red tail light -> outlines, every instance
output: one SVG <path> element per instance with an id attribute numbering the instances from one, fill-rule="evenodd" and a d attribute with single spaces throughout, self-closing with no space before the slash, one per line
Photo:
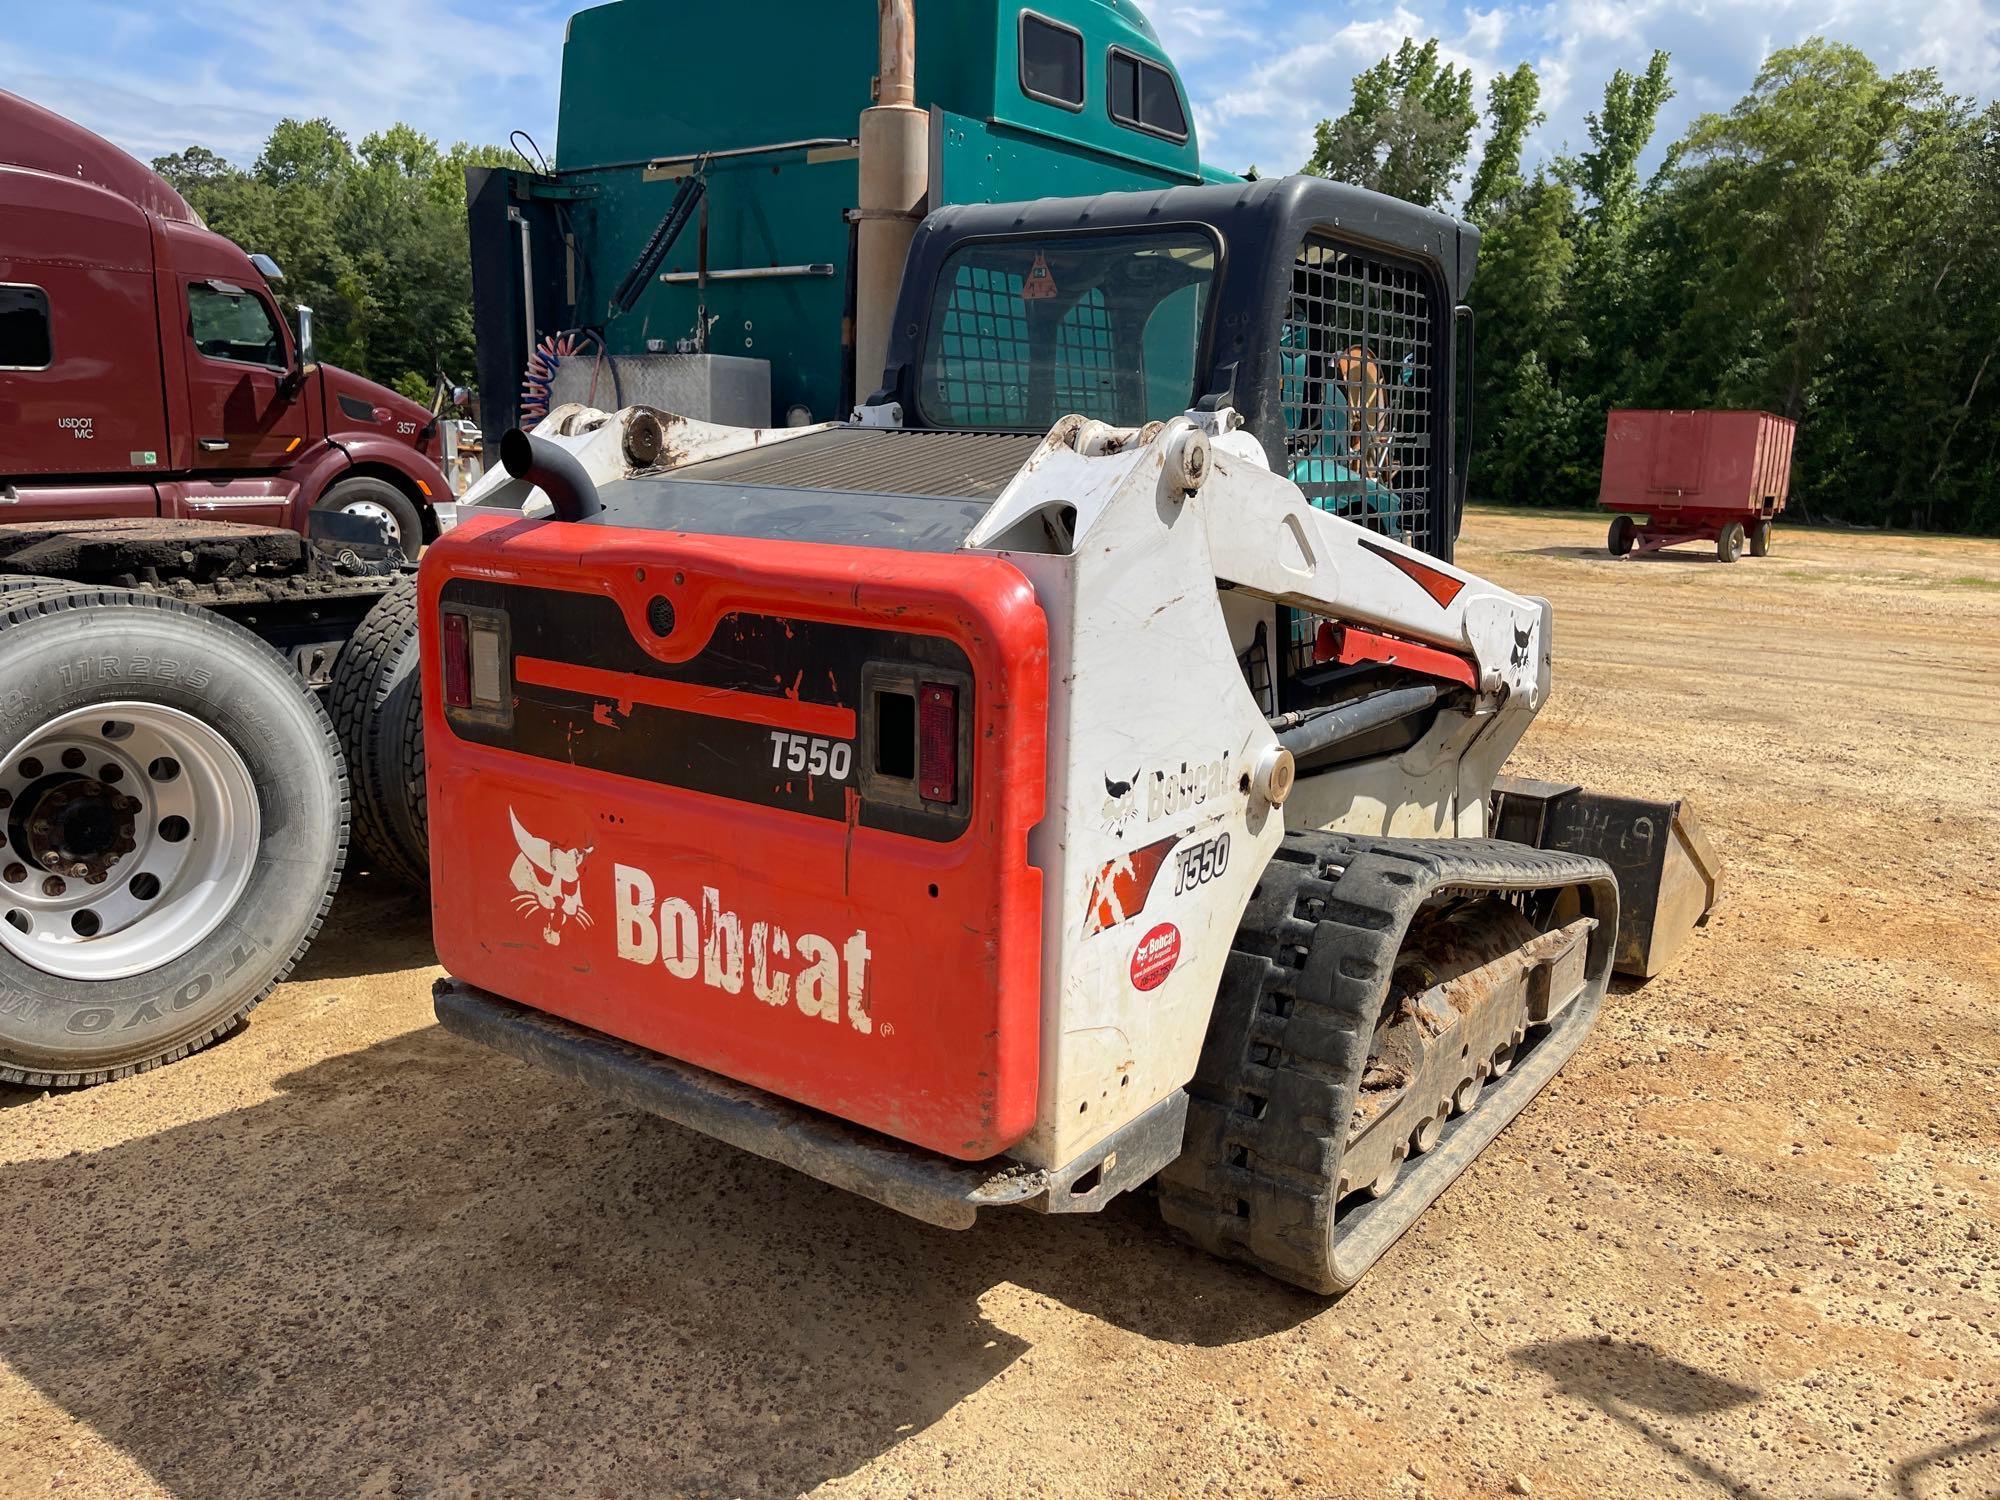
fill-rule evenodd
<path id="1" fill-rule="evenodd" d="M 442 617 L 442 661 L 444 700 L 448 707 L 469 707 L 471 700 L 469 630 L 467 617 L 459 613 L 445 612 Z"/>
<path id="2" fill-rule="evenodd" d="M 918 783 L 920 795 L 927 801 L 954 803 L 958 797 L 958 688 L 953 685 L 925 681 L 919 685 L 919 746 Z"/>

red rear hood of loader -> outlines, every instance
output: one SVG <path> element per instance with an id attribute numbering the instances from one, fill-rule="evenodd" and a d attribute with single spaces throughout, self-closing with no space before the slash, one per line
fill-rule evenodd
<path id="1" fill-rule="evenodd" d="M 946 1154 L 978 1160 L 1019 1140 L 1034 1119 L 1039 1055 L 1040 873 L 1027 863 L 1027 833 L 1043 813 L 1047 624 L 1025 578 L 999 559 L 656 532 L 472 514 L 425 554 L 421 595 L 433 906 L 438 955 L 452 975 L 492 992 Z M 873 692 L 898 677 L 960 684 L 962 795 L 955 807 L 926 802 L 875 776 L 880 730 Z M 500 634 L 506 702 L 498 711 L 446 707 L 440 617 L 447 610 Z"/>

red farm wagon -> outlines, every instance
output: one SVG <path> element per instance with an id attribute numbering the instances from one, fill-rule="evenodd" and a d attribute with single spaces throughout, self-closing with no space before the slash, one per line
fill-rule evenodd
<path id="1" fill-rule="evenodd" d="M 1768 555 L 1775 517 L 1786 508 L 1795 425 L 1790 419 L 1755 411 L 1618 410 L 1608 414 L 1599 505 L 1618 514 L 1609 526 L 1608 549 L 1614 555 L 1651 551 L 1690 541 L 1714 541 L 1720 561 L 1735 562 L 1747 543 L 1752 556 Z"/>

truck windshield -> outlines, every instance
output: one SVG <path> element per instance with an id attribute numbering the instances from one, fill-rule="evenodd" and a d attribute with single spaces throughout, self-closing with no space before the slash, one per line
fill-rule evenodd
<path id="1" fill-rule="evenodd" d="M 1042 431 L 1070 412 L 1125 427 L 1170 418 L 1192 405 L 1217 258 L 1216 243 L 1200 229 L 1173 229 L 1140 233 L 1037 236 L 968 242 L 946 257 L 933 294 L 919 373 L 919 401 L 928 426 Z"/>

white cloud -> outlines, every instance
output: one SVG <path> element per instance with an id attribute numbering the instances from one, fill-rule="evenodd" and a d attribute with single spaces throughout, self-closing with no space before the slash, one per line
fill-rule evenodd
<path id="1" fill-rule="evenodd" d="M 244 163 L 254 157 L 273 124 L 281 117 L 327 116 L 355 138 L 400 120 L 443 138 L 498 140 L 512 123 L 541 123 L 553 118 L 563 16 L 520 6 L 484 6 L 478 19 L 455 13 L 444 0 L 301 0 L 274 5 L 262 0 L 179 0 L 167 28 L 149 11 L 104 13 L 105 33 L 91 53 L 29 55 L 19 40 L 0 45 L 0 70 L 12 88 L 94 128 L 133 154 L 148 157 L 199 142 Z"/>
<path id="2" fill-rule="evenodd" d="M 1488 11 L 1467 10 L 1463 35 L 1463 44 L 1467 50 L 1481 54 L 1491 54 L 1497 52 L 1508 29 L 1509 19 L 1505 8 L 1497 7 Z"/>
<path id="3" fill-rule="evenodd" d="M 1217 80 L 1209 67 L 1180 60 L 1195 99 L 1205 158 L 1238 169 L 1254 161 L 1266 172 L 1294 170 L 1309 156 L 1315 123 L 1340 113 L 1349 101 L 1352 79 L 1407 38 L 1441 37 L 1440 56 L 1452 66 L 1470 68 L 1481 99 L 1488 81 L 1505 64 L 1500 50 L 1513 22 L 1505 10 L 1467 11 L 1459 28 L 1434 26 L 1421 12 L 1401 5 L 1374 17 L 1342 20 L 1332 5 L 1300 6 L 1286 25 L 1292 38 L 1283 48 L 1271 48 L 1249 67 Z"/>
<path id="4" fill-rule="evenodd" d="M 1139 0 L 1184 75 L 1206 159 L 1224 167 L 1294 170 L 1309 154 L 1313 124 L 1345 109 L 1352 77 L 1409 37 L 1440 36 L 1447 57 L 1472 69 L 1482 104 L 1488 78 L 1527 59 L 1538 69 L 1548 121 L 1527 143 L 1531 162 L 1585 142 L 1584 120 L 1614 68 L 1642 69 L 1655 46 L 1672 51 L 1676 97 L 1665 108 L 1654 156 L 1700 112 L 1725 108 L 1744 92 L 1767 53 L 1817 33 L 1859 45 L 1887 69 L 1933 65 L 1949 87 L 1987 99 L 2000 92 L 2000 13 L 1993 0 L 1508 0 L 1485 7 L 1467 0 Z M 512 126 L 526 126 L 551 147 L 564 20 L 583 0 L 182 0 L 168 7 L 139 0 L 67 0 L 61 14 L 26 12 L 0 35 L 0 81 L 89 125 L 144 157 L 200 142 L 247 163 L 279 117 L 326 115 L 356 137 L 401 119 L 442 138 L 500 142 Z M 676 59 L 662 57 L 661 87 L 671 88 Z"/>
<path id="5" fill-rule="evenodd" d="M 1484 8 L 1425 0 L 1339 7 L 1317 0 L 1266 3 L 1255 12 L 1256 31 L 1247 45 L 1203 51 L 1189 14 L 1215 9 L 1192 0 L 1171 0 L 1150 9 L 1175 15 L 1175 29 L 1161 31 L 1188 81 L 1207 160 L 1238 169 L 1254 160 L 1265 171 L 1293 170 L 1309 153 L 1313 124 L 1346 108 L 1351 79 L 1403 39 L 1437 36 L 1454 64 L 1471 67 L 1482 105 L 1488 78 L 1526 59 L 1537 68 L 1547 122 L 1527 143 L 1531 162 L 1586 143 L 1584 116 L 1601 102 L 1603 88 L 1614 70 L 1642 71 L 1655 47 L 1670 51 L 1676 97 L 1665 106 L 1649 167 L 1699 112 L 1726 109 L 1745 92 L 1768 53 L 1818 34 L 1859 46 L 1886 70 L 1932 65 L 1948 87 L 1984 100 L 2000 92 L 2000 14 L 1990 0 L 1700 0 L 1692 6 L 1657 0 L 1549 0 Z"/>

